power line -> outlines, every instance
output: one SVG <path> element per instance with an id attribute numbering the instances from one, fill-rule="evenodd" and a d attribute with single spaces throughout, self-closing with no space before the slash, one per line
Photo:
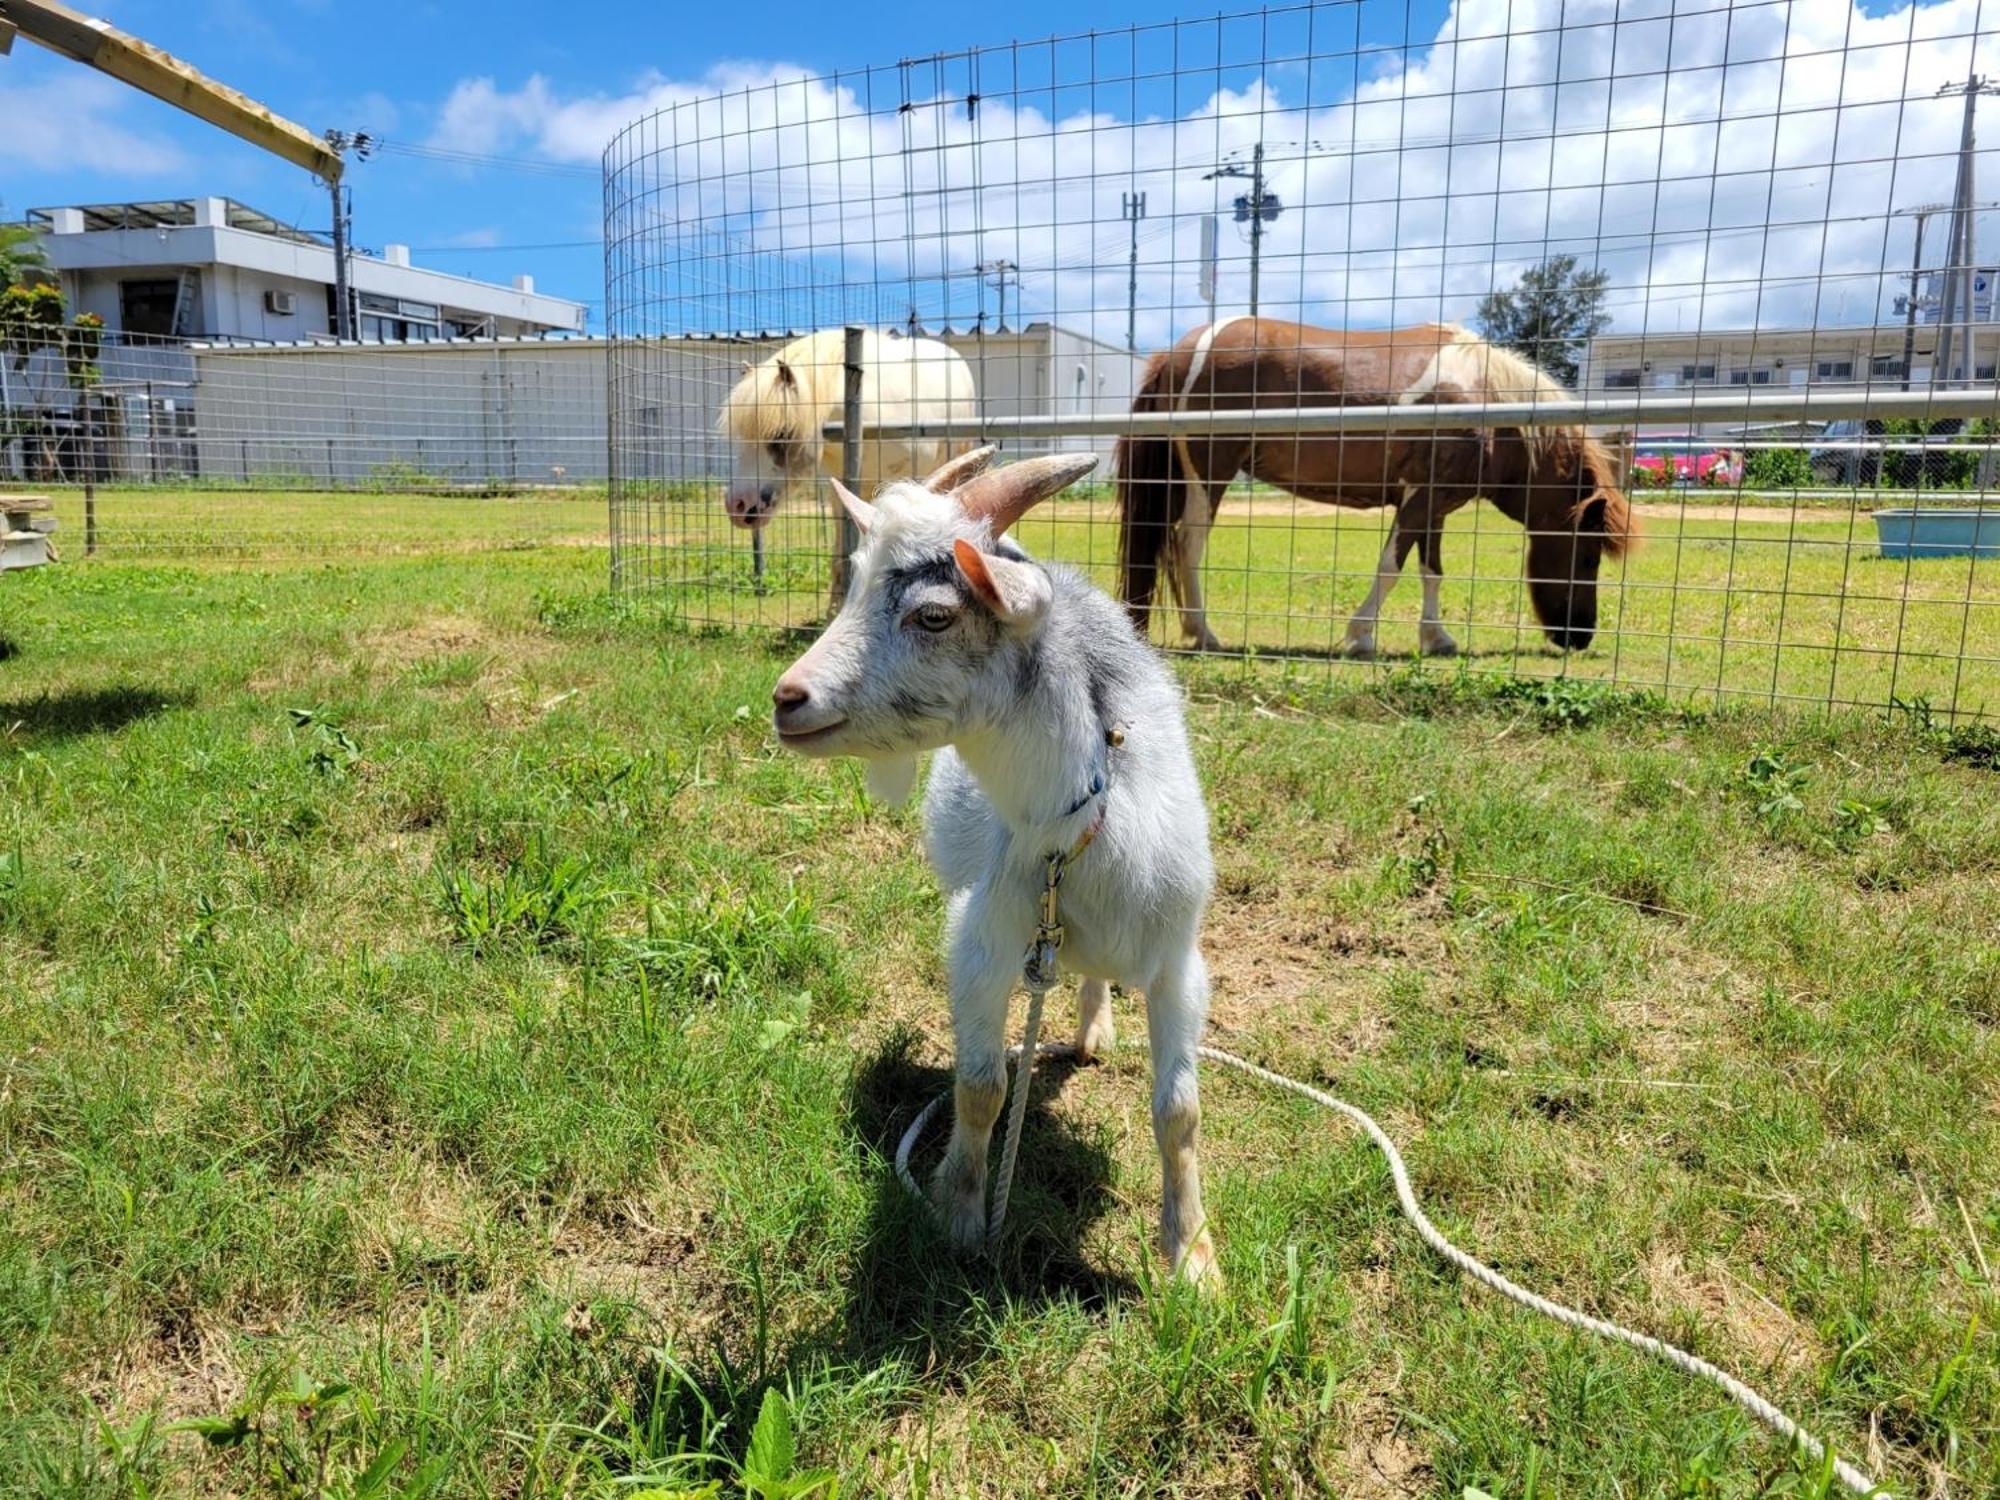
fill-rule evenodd
<path id="1" fill-rule="evenodd" d="M 599 182 L 602 176 L 598 168 L 550 159 L 502 155 L 381 139 L 375 141 L 376 149 L 384 153 L 468 167 L 501 169 Z"/>

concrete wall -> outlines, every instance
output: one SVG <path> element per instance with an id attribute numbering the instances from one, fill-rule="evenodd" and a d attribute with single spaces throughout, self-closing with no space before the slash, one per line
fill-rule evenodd
<path id="1" fill-rule="evenodd" d="M 747 362 L 758 362 L 784 343 L 685 339 L 621 345 L 615 351 L 599 340 L 331 346 L 105 345 L 98 409 L 116 413 L 106 445 L 111 476 L 275 485 L 524 485 L 604 481 L 608 473 L 606 376 L 614 382 L 618 459 L 627 477 L 665 481 L 712 480 L 732 472 L 734 453 L 715 430 L 716 413 Z M 984 415 L 999 417 L 1127 410 L 1139 360 L 1125 351 L 1059 330 L 1041 328 L 1017 334 L 950 338 L 974 369 Z M 53 415 L 79 409 L 58 362 L 44 356 L 12 392 L 14 401 Z M 1109 459 L 1112 439 L 1015 439 L 1005 446 L 1014 454 L 1091 446 Z M 215 294 L 236 297 L 245 289 L 225 286 Z"/>
<path id="2" fill-rule="evenodd" d="M 598 341 L 315 347 L 291 349 L 207 348 L 195 353 L 199 467 L 203 477 L 251 482 L 330 484 L 550 484 L 601 480 L 605 475 L 605 349 Z"/>

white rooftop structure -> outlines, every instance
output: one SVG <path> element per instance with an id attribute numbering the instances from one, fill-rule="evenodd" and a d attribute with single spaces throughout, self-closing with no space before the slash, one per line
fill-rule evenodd
<path id="1" fill-rule="evenodd" d="M 334 327 L 334 254 L 328 238 L 290 226 L 228 198 L 189 199 L 31 209 L 26 222 L 40 230 L 50 264 L 60 275 L 71 312 L 98 314 L 108 330 L 128 335 L 221 339 L 297 340 L 330 335 Z M 363 341 L 421 342 L 459 337 L 526 337 L 583 330 L 584 304 L 538 293 L 527 275 L 505 286 L 413 266 L 407 245 L 389 244 L 380 257 L 351 251 L 348 269 L 356 331 Z"/>

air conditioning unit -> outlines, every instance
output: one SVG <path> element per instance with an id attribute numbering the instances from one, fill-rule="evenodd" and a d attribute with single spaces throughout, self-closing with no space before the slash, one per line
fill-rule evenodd
<path id="1" fill-rule="evenodd" d="M 271 314 L 290 316 L 296 312 L 296 294 L 290 290 L 267 289 L 263 295 L 263 304 L 266 311 Z"/>

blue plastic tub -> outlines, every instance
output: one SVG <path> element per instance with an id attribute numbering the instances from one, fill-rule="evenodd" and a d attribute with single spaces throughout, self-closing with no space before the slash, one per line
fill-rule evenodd
<path id="1" fill-rule="evenodd" d="M 2000 506 L 1969 508 L 1894 508 L 1874 511 L 1882 557 L 1890 559 L 1961 557 L 1971 555 L 2000 557 Z"/>

